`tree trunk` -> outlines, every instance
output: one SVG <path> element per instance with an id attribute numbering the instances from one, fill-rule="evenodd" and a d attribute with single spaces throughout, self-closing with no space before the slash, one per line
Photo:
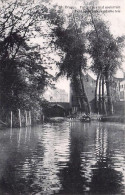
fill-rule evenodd
<path id="1" fill-rule="evenodd" d="M 101 92 L 102 78 L 102 76 L 100 76 L 99 85 L 99 112 L 101 115 L 102 109 L 102 99 L 101 94 L 102 96 Z"/>
<path id="2" fill-rule="evenodd" d="M 98 89 L 98 85 L 100 74 L 99 75 L 98 73 L 96 82 L 95 95 L 95 111 L 97 114 L 99 110 L 98 109 L 98 97 L 97 93 Z"/>
<path id="3" fill-rule="evenodd" d="M 108 114 L 113 114 L 113 106 L 111 97 L 110 86 L 109 76 L 110 75 L 106 74 L 106 83 L 107 97 L 107 110 Z"/>
<path id="4" fill-rule="evenodd" d="M 84 100 L 87 105 L 87 111 L 86 109 L 87 114 L 90 114 L 90 107 L 89 103 L 85 90 L 83 82 L 82 75 L 81 70 L 79 74 L 80 76 L 80 80 L 82 89 L 83 99 L 84 97 L 83 102 Z"/>
<path id="5" fill-rule="evenodd" d="M 73 92 L 74 91 L 77 102 L 81 110 L 82 106 L 80 94 L 81 95 L 80 93 L 79 84 L 78 78 L 74 77 L 72 79 Z"/>
<path id="6" fill-rule="evenodd" d="M 106 114 L 106 110 L 105 99 L 104 94 L 105 96 L 104 91 L 104 76 L 102 76 L 102 114 Z"/>

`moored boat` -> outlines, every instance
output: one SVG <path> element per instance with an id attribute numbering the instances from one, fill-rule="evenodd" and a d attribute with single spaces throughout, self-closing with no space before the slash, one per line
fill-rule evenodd
<path id="1" fill-rule="evenodd" d="M 90 122 L 91 120 L 90 116 L 86 115 L 84 117 L 83 115 L 80 119 L 81 122 Z"/>

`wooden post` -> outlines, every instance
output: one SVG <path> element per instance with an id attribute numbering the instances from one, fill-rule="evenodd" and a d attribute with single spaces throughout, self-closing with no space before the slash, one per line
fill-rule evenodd
<path id="1" fill-rule="evenodd" d="M 12 116 L 13 118 L 12 114 L 12 110 L 11 113 L 11 129 L 12 127 Z"/>
<path id="2" fill-rule="evenodd" d="M 26 121 L 26 128 L 28 124 L 27 121 L 27 111 L 25 111 Z"/>
<path id="3" fill-rule="evenodd" d="M 22 127 L 21 120 L 21 114 L 20 109 L 18 109 L 19 113 L 19 119 L 20 129 Z"/>

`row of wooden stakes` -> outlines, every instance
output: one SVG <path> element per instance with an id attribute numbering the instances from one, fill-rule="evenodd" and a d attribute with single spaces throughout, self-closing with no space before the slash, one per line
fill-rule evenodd
<path id="1" fill-rule="evenodd" d="M 25 126 L 31 126 L 32 122 L 31 121 L 31 111 L 25 111 Z M 21 113 L 20 109 L 18 109 L 18 112 L 19 124 L 20 129 L 22 126 Z M 11 110 L 11 125 L 10 123 L 12 129 L 13 125 L 13 113 Z"/>

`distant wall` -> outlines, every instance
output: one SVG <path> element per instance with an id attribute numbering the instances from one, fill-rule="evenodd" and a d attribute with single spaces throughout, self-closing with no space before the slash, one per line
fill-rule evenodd
<path id="1" fill-rule="evenodd" d="M 114 114 L 119 114 L 117 115 L 121 114 L 119 115 L 125 115 L 125 101 L 117 101 L 119 102 L 115 102 L 114 105 Z"/>
<path id="2" fill-rule="evenodd" d="M 88 100 L 90 104 L 91 110 L 93 113 L 95 110 L 95 92 L 96 84 L 96 80 L 95 80 L 88 74 L 87 74 L 83 76 L 83 82 L 85 90 Z M 70 104 L 72 108 L 77 107 L 79 109 L 80 106 L 79 105 L 78 98 L 78 94 L 75 93 L 75 90 L 71 82 L 70 87 Z"/>
<path id="3" fill-rule="evenodd" d="M 95 97 L 95 95 L 96 81 L 88 74 L 83 77 L 84 85 L 87 97 L 89 102 L 93 101 Z"/>
<path id="4" fill-rule="evenodd" d="M 71 109 L 70 104 L 65 102 L 50 102 L 49 105 L 50 106 L 46 109 L 44 111 L 45 116 L 50 117 L 63 117 L 68 115 Z"/>

